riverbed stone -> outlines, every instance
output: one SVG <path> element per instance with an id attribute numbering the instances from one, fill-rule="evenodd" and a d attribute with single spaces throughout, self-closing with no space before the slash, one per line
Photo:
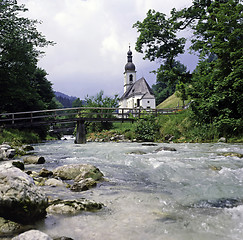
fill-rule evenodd
<path id="1" fill-rule="evenodd" d="M 217 141 L 220 143 L 226 143 L 227 141 L 228 140 L 224 137 L 222 137 Z"/>
<path id="2" fill-rule="evenodd" d="M 10 165 L 0 165 L 0 217 L 19 223 L 25 224 L 32 223 L 45 217 L 46 213 L 46 208 L 48 205 L 48 200 L 44 193 L 35 185 L 33 179 L 28 175 L 19 169 Z"/>
<path id="3" fill-rule="evenodd" d="M 64 182 L 63 184 L 63 181 L 53 178 L 49 178 L 51 179 L 47 179 L 44 184 L 44 185 L 48 186 L 57 187 L 61 187 L 66 186 Z"/>
<path id="4" fill-rule="evenodd" d="M 221 153 L 222 156 L 228 157 L 229 156 L 230 157 L 234 157 L 243 158 L 243 154 L 238 153 L 234 152 L 227 152 L 225 153 Z"/>
<path id="5" fill-rule="evenodd" d="M 94 179 L 90 178 L 85 178 L 87 179 L 84 179 L 78 182 L 76 182 L 71 186 L 70 190 L 75 192 L 86 191 L 92 188 L 96 187 L 97 183 Z"/>
<path id="6" fill-rule="evenodd" d="M 38 230 L 31 230 L 27 231 L 11 239 L 14 240 L 53 240 L 53 238 L 52 238 L 46 234 Z"/>
<path id="7" fill-rule="evenodd" d="M 5 150 L 1 149 L 0 150 L 0 161 L 6 160 L 6 154 Z"/>
<path id="8" fill-rule="evenodd" d="M 17 233 L 23 229 L 24 227 L 23 225 L 0 217 L 0 238 L 4 237 L 5 235 L 6 237 L 12 234 Z"/>
<path id="9" fill-rule="evenodd" d="M 42 168 L 39 173 L 40 178 L 41 177 L 45 177 L 45 178 L 49 177 L 53 175 L 53 172 L 44 168 Z"/>
<path id="10" fill-rule="evenodd" d="M 147 153 L 144 151 L 139 150 L 135 150 L 130 152 L 126 153 L 128 154 L 130 154 L 143 155 Z"/>
<path id="11" fill-rule="evenodd" d="M 34 147 L 30 145 L 25 145 L 24 147 L 23 145 L 23 150 L 26 151 L 33 151 L 34 149 Z"/>
<path id="12" fill-rule="evenodd" d="M 15 167 L 19 168 L 20 170 L 24 170 L 25 169 L 24 164 L 23 162 L 19 161 L 15 161 L 11 163 L 13 164 L 12 165 Z"/>
<path id="13" fill-rule="evenodd" d="M 157 149 L 156 148 L 155 152 L 164 151 L 178 151 L 174 148 L 170 147 L 161 147 Z"/>
<path id="14" fill-rule="evenodd" d="M 75 182 L 78 182 L 83 179 L 87 178 L 91 178 L 97 181 L 101 180 L 103 177 L 103 173 L 96 167 L 92 165 L 88 164 L 72 164 L 68 165 L 64 165 L 57 168 L 53 170 L 54 177 L 55 176 L 59 177 L 63 180 L 74 180 L 75 178 Z"/>
<path id="15" fill-rule="evenodd" d="M 49 214 L 71 214 L 71 215 L 80 213 L 83 211 L 96 211 L 101 209 L 104 205 L 101 203 L 97 203 L 97 202 L 82 198 L 81 199 L 73 200 L 54 200 L 47 209 L 46 209 Z"/>
<path id="16" fill-rule="evenodd" d="M 23 159 L 25 165 L 26 164 L 44 164 L 45 162 L 45 158 L 41 156 L 28 156 Z"/>
<path id="17" fill-rule="evenodd" d="M 243 201 L 241 199 L 231 198 L 221 198 L 217 199 L 201 200 L 191 205 L 193 206 L 190 207 L 203 208 L 231 208 L 236 207 L 240 205 L 242 205 Z"/>

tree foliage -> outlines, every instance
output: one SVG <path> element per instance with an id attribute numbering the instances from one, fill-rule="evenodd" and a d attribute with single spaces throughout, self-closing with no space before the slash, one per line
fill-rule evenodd
<path id="1" fill-rule="evenodd" d="M 0 108 L 0 112 L 25 111 L 30 110 L 34 110 L 53 107 L 53 103 L 51 100 L 53 96 L 51 85 L 46 78 L 47 73 L 43 70 L 38 68 L 37 65 L 38 59 L 43 53 L 40 48 L 54 43 L 53 42 L 47 41 L 43 35 L 37 31 L 36 25 L 38 21 L 29 19 L 21 16 L 27 9 L 22 5 L 18 5 L 16 0 L 1 0 L 0 3 L 0 80 L 0 99 L 1 103 Z"/>
<path id="2" fill-rule="evenodd" d="M 156 101 L 156 105 L 160 104 L 162 102 L 170 96 L 176 91 L 177 87 L 177 86 L 180 82 L 180 86 L 183 84 L 181 75 L 187 71 L 186 66 L 185 66 L 178 61 L 175 61 L 172 66 L 173 66 L 173 69 L 177 69 L 175 71 L 171 69 L 168 65 L 161 65 L 156 72 L 157 72 L 157 75 L 156 84 L 153 85 L 152 88 L 155 95 Z M 176 72 L 180 73 L 180 75 L 176 74 Z"/>
<path id="3" fill-rule="evenodd" d="M 242 1 L 238 0 L 194 0 L 191 6 L 180 10 L 172 9 L 171 16 L 167 18 L 164 14 L 150 10 L 143 22 L 138 22 L 134 25 L 140 34 L 136 43 L 136 50 L 140 52 L 144 52 L 146 58 L 152 61 L 159 59 L 163 61 L 163 65 L 162 69 L 168 69 L 176 75 L 180 83 L 181 91 L 184 97 L 188 94 L 193 100 L 192 109 L 194 117 L 199 124 L 211 124 L 219 130 L 222 135 L 239 134 L 242 132 L 243 120 L 243 94 L 242 90 L 243 82 L 242 78 L 243 58 L 243 54 L 242 9 L 243 11 Z M 195 71 L 192 75 L 188 72 L 180 73 L 172 65 L 178 55 L 184 52 L 186 39 L 179 37 L 184 31 L 191 32 L 192 36 L 187 37 L 191 40 L 190 50 L 199 54 L 200 60 Z"/>
<path id="4" fill-rule="evenodd" d="M 116 95 L 113 97 L 104 96 L 104 92 L 102 91 L 101 91 L 95 95 L 90 97 L 88 95 L 85 99 L 86 103 L 85 107 L 104 108 L 117 108 L 119 105 L 118 100 L 118 95 Z M 110 122 L 87 122 L 86 125 L 89 132 L 99 132 L 103 130 L 108 130 L 112 128 L 112 123 Z M 111 110 L 107 110 L 101 109 L 103 110 L 96 110 L 97 112 L 94 117 L 100 118 L 99 114 L 100 116 L 101 112 L 103 116 L 104 112 L 108 117 L 111 112 Z M 91 110 L 86 110 L 91 112 L 93 112 L 92 108 Z"/>

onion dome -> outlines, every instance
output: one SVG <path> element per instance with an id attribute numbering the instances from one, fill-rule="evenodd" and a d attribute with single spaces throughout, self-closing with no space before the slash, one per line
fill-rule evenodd
<path id="1" fill-rule="evenodd" d="M 130 45 L 129 47 L 129 51 L 127 53 L 127 64 L 125 66 L 125 71 L 130 70 L 131 71 L 135 71 L 135 66 L 132 62 L 132 51 L 130 49 Z"/>

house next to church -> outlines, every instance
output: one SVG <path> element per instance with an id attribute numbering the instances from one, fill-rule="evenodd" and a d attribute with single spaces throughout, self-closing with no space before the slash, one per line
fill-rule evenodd
<path id="1" fill-rule="evenodd" d="M 137 80 L 136 77 L 136 73 L 135 66 L 132 61 L 132 53 L 129 45 L 129 50 L 127 53 L 127 62 L 125 66 L 124 79 L 124 93 L 120 99 L 119 106 L 121 108 L 142 108 L 147 109 L 156 107 L 155 102 L 155 97 L 152 90 L 148 84 L 144 77 L 141 78 Z"/>

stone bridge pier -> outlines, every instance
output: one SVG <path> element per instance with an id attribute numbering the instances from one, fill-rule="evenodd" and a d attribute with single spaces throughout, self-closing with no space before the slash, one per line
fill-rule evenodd
<path id="1" fill-rule="evenodd" d="M 78 120 L 77 123 L 77 129 L 75 143 L 78 144 L 85 144 L 86 142 L 86 137 L 85 122 L 84 120 Z"/>

